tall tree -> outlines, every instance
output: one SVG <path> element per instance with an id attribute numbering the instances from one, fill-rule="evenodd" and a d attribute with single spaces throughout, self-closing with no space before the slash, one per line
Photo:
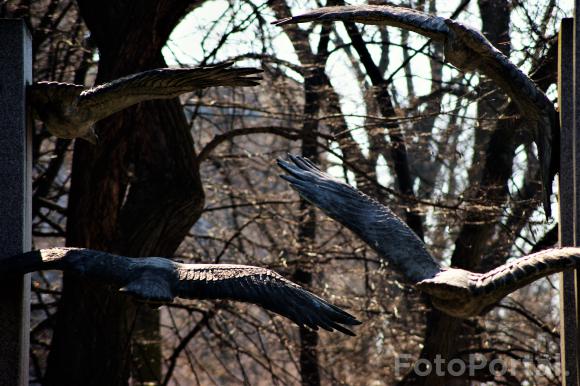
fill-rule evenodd
<path id="1" fill-rule="evenodd" d="M 536 220 L 539 194 L 537 159 L 514 106 L 506 107 L 507 98 L 483 77 L 457 71 L 444 60 L 443 47 L 425 41 L 413 32 L 399 34 L 400 28 L 340 24 L 270 27 L 269 22 L 319 5 L 272 0 L 266 3 L 242 1 L 211 2 L 187 19 L 187 31 L 200 39 L 191 61 L 204 63 L 231 56 L 262 62 L 266 77 L 262 87 L 239 90 L 216 89 L 187 99 L 186 113 L 197 117 L 187 124 L 178 101 L 144 104 L 98 124 L 101 145 L 94 147 L 78 141 L 72 154 L 70 141 L 52 139 L 37 121 L 35 143 L 34 235 L 37 248 L 61 244 L 66 231 L 67 244 L 87 246 L 129 255 L 173 255 L 180 260 L 199 262 L 227 262 L 268 266 L 311 285 L 312 289 L 355 313 L 364 323 L 353 340 L 293 327 L 252 307 L 199 301 L 179 303 L 162 308 L 163 323 L 159 329 L 158 316 L 100 287 L 67 275 L 60 313 L 54 314 L 62 290 L 53 275 L 36 275 L 33 290 L 32 373 L 42 376 L 54 325 L 54 346 L 48 362 L 48 384 L 126 384 L 130 371 L 135 382 L 160 379 L 160 360 L 167 366 L 161 384 L 326 384 L 398 383 L 404 375 L 396 372 L 397 358 L 431 358 L 440 353 L 448 360 L 475 353 L 490 360 L 533 356 L 534 362 L 502 374 L 482 371 L 460 377 L 403 379 L 402 384 L 463 384 L 485 381 L 507 384 L 557 385 L 558 316 L 553 307 L 554 287 L 546 279 L 509 296 L 484 316 L 461 321 L 432 310 L 373 250 L 327 217 L 316 214 L 280 179 L 273 160 L 289 152 L 307 154 L 333 175 L 338 175 L 389 207 L 421 233 L 430 251 L 445 263 L 485 271 L 533 248 L 547 228 Z M 96 2 L 65 0 L 0 2 L 0 16 L 26 16 L 34 32 L 36 79 L 85 83 L 98 69 L 97 82 L 164 65 L 160 50 L 172 29 L 196 2 Z M 510 35 L 514 39 L 512 59 L 522 68 L 532 68 L 534 81 L 544 90 L 555 83 L 555 47 L 552 36 L 563 13 L 558 1 L 518 1 L 498 11 L 504 0 L 476 2 L 463 1 L 451 16 L 442 2 L 419 0 L 412 7 L 477 26 L 480 17 L 485 34 L 497 47 L 508 52 Z M 189 63 L 174 40 L 164 52 L 175 51 L 177 61 Z M 287 37 L 295 50 L 296 59 L 282 43 Z M 150 346 L 129 337 L 140 335 Z M 547 233 L 543 244 L 554 243 Z M 324 274 L 324 287 L 316 277 Z"/>
<path id="2" fill-rule="evenodd" d="M 189 126 L 179 102 L 175 100 L 150 102 L 122 112 L 98 124 L 99 146 L 94 146 L 79 140 L 75 146 L 67 225 L 66 245 L 92 248 L 134 256 L 158 255 L 171 257 L 202 211 L 204 196 Z M 151 324 L 145 328 L 154 334 L 158 330 L 157 316 L 105 287 L 65 274 L 63 289 L 45 381 L 50 385 L 126 385 L 129 377 L 132 352 L 131 337 L 143 312 Z M 147 1 L 143 2 L 117 1 L 94 2 L 80 0 L 79 5 L 81 14 L 87 24 L 99 53 L 99 68 L 96 84 L 135 72 L 166 66 L 160 51 L 173 29 L 183 16 L 202 1 Z M 160 374 L 159 358 L 150 363 L 154 374 Z"/>

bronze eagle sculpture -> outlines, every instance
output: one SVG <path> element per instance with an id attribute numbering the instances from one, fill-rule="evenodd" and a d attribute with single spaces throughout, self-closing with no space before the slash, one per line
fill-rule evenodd
<path id="1" fill-rule="evenodd" d="M 56 82 L 36 82 L 28 88 L 28 96 L 34 115 L 44 122 L 50 133 L 60 138 L 82 138 L 94 144 L 97 139 L 93 126 L 96 122 L 135 104 L 148 100 L 173 98 L 185 93 L 204 88 L 218 86 L 255 86 L 261 78 L 255 75 L 263 71 L 255 68 L 231 68 L 232 62 L 214 66 L 195 68 L 160 68 L 130 75 L 88 89 L 79 85 Z"/>
<path id="2" fill-rule="evenodd" d="M 281 175 L 303 198 L 319 208 L 330 217 L 352 231 L 378 253 L 380 257 L 386 261 L 403 275 L 405 279 L 430 296 L 433 306 L 454 317 L 465 318 L 482 314 L 489 310 L 506 295 L 542 277 L 574 267 L 580 260 L 580 248 L 569 247 L 549 249 L 522 257 L 500 266 L 486 273 L 478 273 L 456 268 L 444 268 L 433 258 L 422 241 L 403 221 L 388 208 L 349 185 L 329 176 L 306 158 L 290 155 L 290 162 L 278 159 L 278 165 L 289 174 Z"/>
<path id="3" fill-rule="evenodd" d="M 159 305 L 172 302 L 176 297 L 188 299 L 226 299 L 256 304 L 291 320 L 300 326 L 307 326 L 314 330 L 322 328 L 328 331 L 336 330 L 354 337 L 354 333 L 342 325 L 353 326 L 361 323 L 353 316 L 271 270 L 254 266 L 223 264 L 186 264 L 159 257 L 131 258 L 88 249 L 74 248 L 51 248 L 38 250 L 0 259 L 0 276 L 20 274 L 41 270 L 60 270 L 77 274 L 88 279 L 111 285 L 141 301 L 154 305 Z"/>
<path id="4" fill-rule="evenodd" d="M 552 155 L 552 142 L 559 129 L 559 123 L 554 105 L 537 85 L 490 42 L 482 33 L 471 27 L 448 18 L 441 17 L 402 7 L 381 5 L 357 5 L 355 6 L 339 6 L 314 9 L 299 15 L 275 21 L 272 23 L 279 26 L 287 24 L 310 22 L 350 21 L 366 24 L 392 26 L 415 32 L 444 45 L 445 60 L 462 71 L 477 71 L 494 81 L 511 99 L 519 109 L 521 115 L 531 130 L 532 137 L 537 145 L 543 189 L 543 203 L 547 218 L 551 216 L 550 199 L 552 191 L 551 182 L 557 162 Z"/>

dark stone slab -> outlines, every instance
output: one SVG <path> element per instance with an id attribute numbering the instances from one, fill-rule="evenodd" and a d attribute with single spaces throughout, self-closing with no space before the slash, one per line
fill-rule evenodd
<path id="1" fill-rule="evenodd" d="M 0 106 L 0 258 L 30 250 L 31 246 L 31 140 L 25 96 L 26 84 L 30 83 L 32 78 L 31 54 L 31 38 L 23 20 L 0 19 Z M 0 281 L 0 386 L 28 385 L 28 364 L 30 304 L 30 276 Z"/>
<path id="2" fill-rule="evenodd" d="M 578 136 L 574 132 L 574 41 L 574 21 L 571 17 L 562 20 L 559 38 L 559 66 L 558 87 L 560 111 L 561 135 L 561 152 L 559 182 L 559 201 L 560 215 L 559 238 L 561 246 L 575 246 L 575 224 L 577 217 L 575 205 L 575 196 L 578 192 L 575 176 L 575 164 L 577 160 L 574 153 Z M 579 385 L 578 370 L 578 317 L 578 304 L 576 280 L 576 270 L 569 270 L 561 273 L 560 278 L 560 301 L 561 356 L 564 385 Z"/>

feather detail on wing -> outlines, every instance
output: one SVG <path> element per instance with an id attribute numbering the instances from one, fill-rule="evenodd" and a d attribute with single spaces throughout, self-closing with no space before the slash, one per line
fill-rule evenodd
<path id="1" fill-rule="evenodd" d="M 487 294 L 494 297 L 500 298 L 539 279 L 554 273 L 562 271 L 566 269 L 575 267 L 580 259 L 580 248 L 568 247 L 545 250 L 519 258 L 482 274 L 471 273 L 469 283 L 470 289 L 474 295 Z"/>
<path id="2" fill-rule="evenodd" d="M 445 269 L 434 277 L 417 283 L 418 288 L 431 296 L 432 304 L 437 308 L 455 317 L 466 318 L 482 314 L 488 311 L 503 298 L 516 290 L 551 274 L 575 267 L 580 259 L 580 248 L 565 247 L 546 250 L 517 259 L 484 273 L 477 273 L 455 268 Z"/>
<path id="3" fill-rule="evenodd" d="M 540 163 L 540 170 L 543 183 L 543 203 L 547 217 L 551 216 L 550 199 L 552 191 L 550 168 L 552 156 L 552 132 L 557 115 L 553 104 L 535 82 L 510 61 L 507 57 L 490 43 L 481 33 L 466 25 L 448 19 L 446 22 L 449 28 L 462 44 L 472 52 L 469 56 L 477 59 L 468 64 L 473 68 L 459 68 L 465 71 L 470 70 L 476 70 L 495 82 L 511 99 L 518 108 L 521 117 L 527 121 L 533 139 L 537 146 Z M 448 56 L 450 51 L 447 47 L 445 52 Z"/>
<path id="4" fill-rule="evenodd" d="M 546 110 L 553 110 L 553 105 L 542 91 L 537 87 L 533 81 L 516 66 L 483 35 L 478 31 L 466 25 L 451 19 L 441 17 L 402 7 L 375 5 L 358 5 L 356 6 L 347 6 L 325 7 L 308 11 L 302 14 L 273 22 L 273 24 L 278 25 L 316 21 L 351 21 L 366 24 L 373 24 L 393 26 L 418 33 L 437 41 L 446 43 L 446 55 L 450 56 L 451 62 L 463 70 L 479 70 L 493 80 L 501 80 L 500 86 L 518 103 L 534 105 L 536 117 L 539 111 Z M 460 63 L 453 63 L 454 51 L 463 51 Z M 524 112 L 529 112 L 530 106 L 526 106 Z"/>
<path id="5" fill-rule="evenodd" d="M 329 331 L 337 330 L 348 335 L 354 335 L 351 331 L 341 325 L 356 325 L 361 323 L 356 318 L 337 307 L 272 271 L 264 268 L 239 265 L 226 265 L 178 264 L 179 283 L 176 295 L 182 298 L 199 299 L 227 299 L 256 304 L 290 319 L 301 326 L 307 326 L 315 330 L 319 327 Z"/>
<path id="6" fill-rule="evenodd" d="M 317 21 L 319 22 L 328 21 L 347 21 L 358 22 L 366 24 L 385 25 L 398 27 L 415 32 L 440 42 L 443 42 L 448 32 L 448 29 L 445 23 L 445 18 L 434 16 L 407 8 L 381 5 L 360 5 L 356 6 L 346 6 L 324 7 L 308 11 L 299 15 L 275 21 L 272 24 L 280 26 L 287 24 L 301 23 Z"/>
<path id="7" fill-rule="evenodd" d="M 28 102 L 32 109 L 33 117 L 46 121 L 55 116 L 59 119 L 63 119 L 67 113 L 76 111 L 79 96 L 85 90 L 84 86 L 66 83 L 49 81 L 41 81 L 30 85 L 27 89 L 27 94 Z"/>
<path id="8" fill-rule="evenodd" d="M 28 87 L 28 96 L 33 106 L 42 105 L 49 103 L 62 103 L 65 101 L 72 104 L 81 94 L 85 90 L 84 86 L 74 84 L 51 81 L 41 81 L 33 84 Z"/>
<path id="9" fill-rule="evenodd" d="M 82 92 L 79 103 L 79 109 L 89 109 L 92 113 L 92 119 L 96 121 L 125 108 L 140 102 L 153 99 L 164 99 L 173 98 L 196 89 L 220 86 L 255 86 L 261 78 L 255 75 L 262 72 L 262 70 L 251 68 L 230 68 L 233 63 L 226 63 L 211 67 L 189 68 L 164 68 L 147 71 L 127 76 Z"/>
<path id="10" fill-rule="evenodd" d="M 473 58 L 477 60 L 477 65 L 474 69 L 479 70 L 491 79 L 497 82 L 508 95 L 510 95 L 523 111 L 534 115 L 537 120 L 539 112 L 555 110 L 553 104 L 547 97 L 529 77 L 515 65 L 500 51 L 480 32 L 464 24 L 447 18 L 445 22 L 451 31 L 461 43 L 473 52 Z"/>
<path id="11" fill-rule="evenodd" d="M 0 278 L 6 275 L 21 275 L 33 271 L 55 269 L 78 274 L 85 278 L 116 287 L 140 300 L 157 305 L 171 302 L 176 296 L 189 299 L 228 299 L 256 304 L 290 319 L 301 326 L 307 326 L 315 330 L 320 327 L 329 331 L 336 330 L 348 335 L 355 335 L 346 327 L 361 324 L 356 318 L 348 313 L 270 270 L 254 266 L 206 264 L 183 264 L 161 257 L 131 258 L 93 250 L 76 248 L 51 248 L 21 254 L 0 259 Z"/>
<path id="12" fill-rule="evenodd" d="M 282 176 L 303 198 L 319 208 L 329 216 L 351 230 L 389 262 L 391 263 L 413 284 L 432 277 L 440 271 L 440 267 L 427 250 L 424 244 L 406 224 L 390 210 L 356 189 L 323 173 L 319 168 L 305 158 L 289 155 L 292 164 L 279 159 L 277 164 L 289 174 Z"/>

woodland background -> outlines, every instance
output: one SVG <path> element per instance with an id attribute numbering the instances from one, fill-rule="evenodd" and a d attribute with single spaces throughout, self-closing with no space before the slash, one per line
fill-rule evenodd
<path id="1" fill-rule="evenodd" d="M 210 89 L 175 100 L 148 102 L 112 116 L 96 125 L 101 145 L 54 138 L 36 121 L 34 138 L 33 231 L 35 248 L 59 245 L 80 246 L 132 256 L 170 256 L 189 262 L 229 262 L 270 267 L 355 314 L 363 322 L 354 338 L 323 332 L 316 334 L 253 306 L 227 302 L 182 301 L 153 312 L 102 286 L 49 272 L 34 275 L 31 341 L 31 382 L 44 385 L 211 384 L 292 385 L 463 385 L 483 383 L 510 385 L 559 385 L 558 278 L 544 279 L 509 296 L 483 317 L 460 321 L 439 313 L 350 232 L 304 203 L 280 177 L 274 161 L 289 152 L 305 155 L 393 209 L 423 238 L 431 252 L 445 264 L 483 272 L 512 258 L 557 243 L 557 221 L 545 222 L 541 206 L 537 152 L 519 117 L 510 110 L 506 96 L 485 78 L 457 71 L 443 61 L 442 48 L 412 33 L 393 28 L 344 24 L 271 27 L 270 22 L 314 7 L 340 4 L 340 0 L 322 2 L 283 0 L 102 0 L 14 0 L 0 2 L 0 17 L 26 18 L 33 35 L 34 79 L 92 85 L 139 71 L 171 65 L 198 66 L 230 60 L 264 69 L 262 86 L 242 89 Z M 555 0 L 475 0 L 458 2 L 421 0 L 393 3 L 464 21 L 479 29 L 556 101 L 557 63 L 557 35 L 560 19 L 568 14 L 573 4 Z M 437 352 L 447 359 L 477 354 L 490 359 L 513 360 L 520 364 L 501 376 L 487 371 L 446 380 L 394 374 L 397 355 L 432 358 Z"/>

